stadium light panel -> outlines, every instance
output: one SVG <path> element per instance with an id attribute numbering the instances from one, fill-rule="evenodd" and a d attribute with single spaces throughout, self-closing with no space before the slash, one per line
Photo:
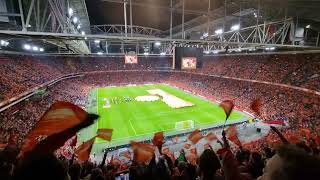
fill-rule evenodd
<path id="1" fill-rule="evenodd" d="M 72 16 L 74 11 L 73 10 L 72 8 L 69 8 L 68 11 L 69 16 L 71 17 Z"/>
<path id="2" fill-rule="evenodd" d="M 26 43 L 23 47 L 25 48 L 23 49 L 30 50 L 31 48 L 31 46 L 27 44 Z"/>
<path id="3" fill-rule="evenodd" d="M 38 51 L 40 49 L 36 46 L 33 46 L 32 49 L 34 51 Z"/>
<path id="4" fill-rule="evenodd" d="M 215 30 L 215 34 L 219 34 L 218 35 L 223 33 L 223 29 L 217 29 L 219 30 Z"/>
<path id="5" fill-rule="evenodd" d="M 72 22 L 76 24 L 78 22 L 78 18 L 77 17 L 73 17 L 72 21 L 74 21 Z"/>
<path id="6" fill-rule="evenodd" d="M 161 42 L 155 42 L 156 47 L 157 46 L 160 46 L 161 44 Z"/>
<path id="7" fill-rule="evenodd" d="M 162 55 L 162 56 L 167 54 L 165 52 L 161 52 L 160 55 Z"/>
<path id="8" fill-rule="evenodd" d="M 238 24 L 234 25 L 231 27 L 231 29 L 232 31 L 236 31 L 240 29 L 240 25 Z"/>
<path id="9" fill-rule="evenodd" d="M 94 40 L 94 44 L 95 42 L 96 44 L 100 43 L 100 40 Z"/>
<path id="10" fill-rule="evenodd" d="M 307 25 L 306 27 L 307 29 L 311 28 L 311 25 Z"/>
<path id="11" fill-rule="evenodd" d="M 204 51 L 203 52 L 203 53 L 208 54 L 211 52 L 206 50 Z"/>
<path id="12" fill-rule="evenodd" d="M 146 56 L 150 54 L 148 52 L 144 52 L 144 56 L 145 54 Z"/>
<path id="13" fill-rule="evenodd" d="M 9 42 L 4 40 L 1 40 L 0 43 L 1 46 L 8 46 L 9 44 Z"/>
<path id="14" fill-rule="evenodd" d="M 44 48 L 39 48 L 40 53 L 41 52 L 44 52 Z"/>
<path id="15" fill-rule="evenodd" d="M 265 50 L 270 51 L 272 51 L 276 49 L 275 47 L 266 47 Z"/>
<path id="16" fill-rule="evenodd" d="M 81 31 L 81 35 L 85 35 L 85 32 L 83 31 Z"/>
<path id="17" fill-rule="evenodd" d="M 99 55 L 103 55 L 103 53 L 101 52 L 96 53 Z"/>

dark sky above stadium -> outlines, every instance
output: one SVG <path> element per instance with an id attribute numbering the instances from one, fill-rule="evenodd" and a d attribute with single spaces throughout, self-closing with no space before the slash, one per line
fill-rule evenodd
<path id="1" fill-rule="evenodd" d="M 118 3 L 107 2 L 103 2 L 103 0 L 86 0 L 88 12 L 90 17 L 90 21 L 92 25 L 105 24 L 124 24 L 123 9 L 123 5 Z M 138 6 L 133 6 L 133 24 L 142 26 L 151 27 L 158 29 L 165 30 L 169 29 L 170 25 L 170 11 L 165 9 L 153 8 L 149 8 Z M 195 9 L 203 11 L 207 11 L 208 0 L 185 0 L 185 9 Z M 170 0 L 135 0 L 135 2 L 139 2 L 149 4 L 170 7 Z M 175 12 L 173 16 L 173 22 L 174 26 L 182 23 L 181 17 L 181 13 Z M 198 15 L 185 14 L 185 21 L 189 20 L 196 17 Z M 128 24 L 130 23 L 129 14 L 129 4 L 127 7 Z M 218 6 L 218 4 L 215 5 Z"/>
<path id="2" fill-rule="evenodd" d="M 283 16 L 286 8 L 288 16 L 297 16 L 302 19 L 308 19 L 320 22 L 320 0 L 260 0 L 260 5 L 261 11 L 268 12 L 267 15 L 271 17 L 274 16 L 279 15 Z M 124 24 L 123 9 L 123 4 L 119 3 L 107 2 L 104 0 L 86 0 L 87 9 L 89 14 L 91 25 L 112 24 Z M 170 27 L 170 9 L 150 8 L 133 5 L 133 24 L 143 26 L 164 30 L 168 30 Z M 190 10 L 196 10 L 206 12 L 208 7 L 208 0 L 185 0 L 185 9 Z M 170 7 L 170 0 L 131 0 L 137 3 L 153 5 Z M 230 3 L 242 1 L 243 6 L 249 6 L 257 9 L 259 0 L 227 0 Z M 180 12 L 174 12 L 173 19 L 173 27 L 182 23 Z M 223 6 L 225 0 L 211 0 L 211 9 L 215 9 Z M 185 22 L 186 22 L 200 15 L 189 14 L 185 14 Z M 128 24 L 130 23 L 129 12 L 129 4 L 127 7 L 127 16 Z M 173 0 L 173 5 L 180 1 L 178 0 Z"/>

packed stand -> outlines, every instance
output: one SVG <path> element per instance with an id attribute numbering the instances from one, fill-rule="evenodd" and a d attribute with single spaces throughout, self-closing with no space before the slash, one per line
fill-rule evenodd
<path id="1" fill-rule="evenodd" d="M 1 90 L 0 98 L 0 102 L 6 100 L 26 91 L 36 87 L 44 83 L 72 73 L 79 73 L 97 71 L 122 70 L 168 70 L 170 67 L 171 59 L 166 57 L 140 57 L 138 64 L 124 64 L 124 57 L 93 57 L 49 56 L 14 55 L 6 54 L 2 54 L 0 57 L 0 92 Z"/>
<path id="2" fill-rule="evenodd" d="M 215 56 L 204 57 L 203 68 L 195 71 L 207 74 L 221 75 L 225 76 L 270 82 L 287 84 L 295 86 L 307 88 L 318 91 L 320 90 L 320 54 L 271 54 L 249 55 L 237 55 Z"/>

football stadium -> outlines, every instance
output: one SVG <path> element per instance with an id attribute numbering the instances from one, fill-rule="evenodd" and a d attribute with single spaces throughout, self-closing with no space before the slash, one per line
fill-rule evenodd
<path id="1" fill-rule="evenodd" d="M 28 179 L 69 180 L 207 180 L 211 179 L 240 180 L 244 179 L 255 180 L 312 180 L 320 176 L 320 1 L 315 0 L 0 0 L 0 180 L 24 180 Z"/>

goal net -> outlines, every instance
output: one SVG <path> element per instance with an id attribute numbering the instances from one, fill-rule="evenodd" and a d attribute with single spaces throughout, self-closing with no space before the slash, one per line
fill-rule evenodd
<path id="1" fill-rule="evenodd" d="M 190 129 L 194 128 L 194 124 L 193 120 L 187 120 L 183 121 L 177 122 L 175 124 L 175 129 L 179 131 L 184 130 Z"/>

